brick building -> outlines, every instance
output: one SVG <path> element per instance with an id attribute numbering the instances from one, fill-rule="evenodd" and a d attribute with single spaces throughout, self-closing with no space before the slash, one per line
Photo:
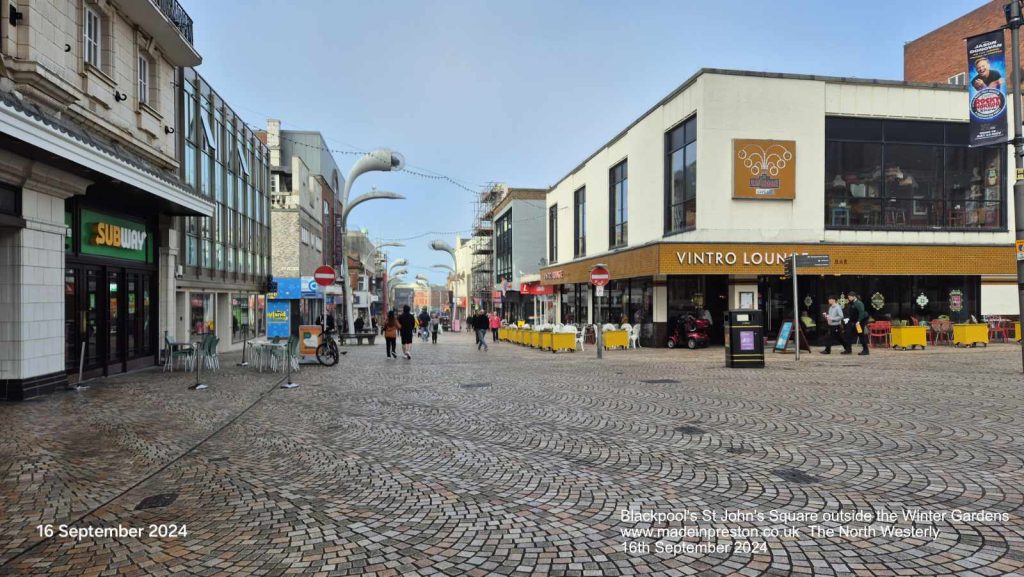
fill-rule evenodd
<path id="1" fill-rule="evenodd" d="M 1004 12 L 1005 0 L 991 0 L 972 11 L 904 45 L 904 80 L 908 82 L 924 82 L 958 84 L 966 84 L 966 59 L 964 39 L 973 36 L 1001 28 L 1006 24 Z M 1004 39 L 1007 50 L 1008 69 L 1009 65 L 1010 30 L 1006 30 Z"/>

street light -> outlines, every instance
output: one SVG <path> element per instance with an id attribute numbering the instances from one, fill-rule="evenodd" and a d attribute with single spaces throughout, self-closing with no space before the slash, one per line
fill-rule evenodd
<path id="1" fill-rule="evenodd" d="M 394 286 L 405 280 L 400 277 L 408 273 L 407 269 L 402 268 L 394 272 L 394 274 L 388 279 L 386 287 L 389 302 L 393 301 Z"/>
<path id="2" fill-rule="evenodd" d="M 348 266 L 347 239 L 347 218 L 352 208 L 366 201 L 383 198 L 388 199 L 400 199 L 404 197 L 395 193 L 380 192 L 374 191 L 358 196 L 350 204 L 349 196 L 353 183 L 357 177 L 366 172 L 377 171 L 398 171 L 403 169 L 405 164 L 403 156 L 388 149 L 378 149 L 362 157 L 354 164 L 349 173 L 344 186 L 341 200 L 343 208 L 341 225 L 342 267 L 342 273 L 347 324 L 347 333 L 354 333 L 354 320 L 352 312 L 352 289 L 349 277 Z"/>
<path id="3" fill-rule="evenodd" d="M 391 272 L 395 267 L 408 265 L 407 259 L 403 258 L 399 258 L 394 261 L 388 268 L 388 274 L 391 275 Z"/>
<path id="4" fill-rule="evenodd" d="M 448 253 L 452 259 L 453 265 L 458 266 L 458 261 L 455 249 L 445 241 L 437 239 L 430 242 L 430 247 L 434 250 Z M 452 317 L 453 327 L 457 317 L 457 309 L 456 305 L 457 301 L 458 288 L 460 279 L 455 269 L 449 267 L 448 269 L 455 273 L 455 277 L 453 282 L 452 301 Z M 465 318 L 469 319 L 469 296 L 467 291 Z M 444 265 L 434 265 L 435 269 Z"/>
<path id="5" fill-rule="evenodd" d="M 385 241 L 377 244 L 374 247 L 367 258 L 367 261 L 377 263 L 374 259 L 383 247 L 404 247 L 405 243 L 394 241 Z M 386 284 L 388 275 L 386 271 L 382 276 L 384 284 L 383 309 L 385 313 L 388 309 L 388 293 Z"/>

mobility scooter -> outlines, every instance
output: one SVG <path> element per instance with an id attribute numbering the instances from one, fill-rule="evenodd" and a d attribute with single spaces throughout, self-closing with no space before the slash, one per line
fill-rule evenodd
<path id="1" fill-rule="evenodd" d="M 673 333 L 669 338 L 667 344 L 667 348 L 675 348 L 680 347 L 685 343 L 686 347 L 690 349 L 707 347 L 709 343 L 711 322 L 702 318 L 697 318 L 691 314 L 686 314 L 677 321 L 675 329 Z"/>

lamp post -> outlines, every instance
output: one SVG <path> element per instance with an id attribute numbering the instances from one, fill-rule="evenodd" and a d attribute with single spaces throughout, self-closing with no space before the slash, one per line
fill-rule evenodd
<path id="1" fill-rule="evenodd" d="M 349 196 L 354 180 L 363 173 L 374 171 L 401 171 L 405 164 L 404 158 L 399 154 L 388 149 L 378 149 L 362 157 L 354 164 L 349 173 L 344 186 L 341 200 L 343 208 L 341 226 L 342 272 L 347 329 L 347 333 L 354 333 L 354 319 L 352 313 L 352 290 L 348 268 L 347 237 L 347 218 L 352 208 L 366 201 L 381 198 L 398 199 L 405 198 L 398 194 L 373 191 L 359 196 L 350 203 Z"/>
<path id="2" fill-rule="evenodd" d="M 1020 0 L 1011 0 L 1005 7 L 1007 25 L 1011 29 L 1012 61 L 1013 69 L 1012 76 L 1014 87 L 1011 93 L 1013 112 L 1016 179 L 1014 185 L 1015 240 L 1018 246 L 1024 239 L 1024 170 L 1024 138 L 1021 127 L 1021 69 L 1019 39 L 1019 30 L 1023 22 Z M 1020 253 L 1017 252 L 1017 263 L 1018 302 L 1020 318 L 1024 323 L 1024 260 L 1020 260 Z M 1024 370 L 1024 338 L 1021 342 L 1022 368 Z"/>
<path id="3" fill-rule="evenodd" d="M 389 297 L 388 297 L 390 301 L 393 301 L 393 285 L 395 285 L 399 282 L 403 281 L 402 276 L 408 273 L 407 269 L 402 268 L 394 272 L 393 275 L 389 279 L 386 287 L 388 292 Z"/>
<path id="4" fill-rule="evenodd" d="M 368 258 L 372 262 L 376 262 L 372 259 L 381 251 L 379 250 L 385 247 L 404 247 L 405 243 L 394 241 L 384 241 L 375 245 Z M 388 310 L 388 295 L 387 286 L 388 274 L 385 270 L 382 275 L 383 293 L 383 311 L 386 316 Z"/>
<path id="5" fill-rule="evenodd" d="M 452 259 L 454 267 L 458 267 L 458 262 L 455 249 L 445 241 L 441 240 L 434 240 L 430 242 L 430 247 L 434 250 L 448 253 Z M 452 321 L 454 330 L 454 324 L 457 319 L 457 306 L 456 308 L 459 280 L 460 280 L 456 269 L 448 267 L 455 274 L 455 280 L 453 285 L 452 308 Z M 465 314 L 465 319 L 469 319 L 469 296 L 467 291 L 466 307 Z M 436 268 L 444 265 L 435 265 Z"/>
<path id="6" fill-rule="evenodd" d="M 449 278 L 452 279 L 453 287 L 457 284 L 458 280 L 457 274 L 454 268 L 448 265 L 442 264 L 434 264 L 431 268 L 446 270 L 450 272 Z M 455 311 L 454 300 L 454 288 L 453 288 L 452 295 L 452 299 L 450 312 L 452 316 L 452 320 L 454 320 Z M 439 309 L 440 307 L 440 301 L 439 303 Z"/>

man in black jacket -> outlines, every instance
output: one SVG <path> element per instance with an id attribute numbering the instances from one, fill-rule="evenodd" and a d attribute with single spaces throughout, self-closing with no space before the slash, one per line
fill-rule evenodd
<path id="1" fill-rule="evenodd" d="M 472 319 L 472 326 L 476 335 L 478 351 L 483 348 L 484 352 L 488 350 L 488 345 L 486 341 L 486 337 L 489 325 L 489 322 L 487 317 L 482 310 L 478 310 L 476 314 Z"/>

